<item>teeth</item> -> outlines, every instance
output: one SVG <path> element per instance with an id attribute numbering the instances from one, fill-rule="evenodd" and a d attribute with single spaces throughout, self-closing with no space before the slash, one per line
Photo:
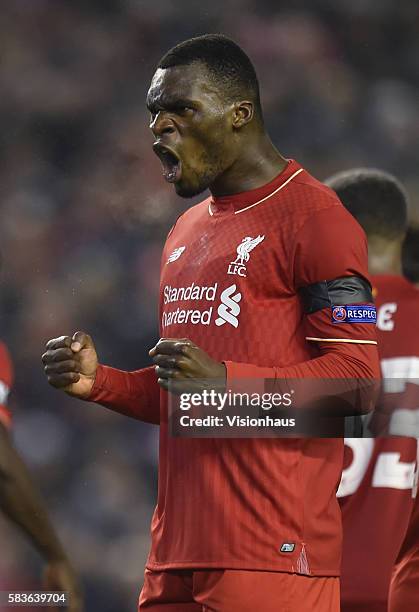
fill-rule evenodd
<path id="1" fill-rule="evenodd" d="M 156 152 L 160 158 L 162 162 L 163 166 L 163 174 L 166 179 L 170 182 L 175 182 L 179 169 L 180 161 L 175 154 L 168 150 L 162 148 L 156 150 Z"/>

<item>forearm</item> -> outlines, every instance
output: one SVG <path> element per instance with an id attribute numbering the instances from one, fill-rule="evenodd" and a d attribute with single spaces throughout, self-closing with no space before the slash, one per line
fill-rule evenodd
<path id="1" fill-rule="evenodd" d="M 32 482 L 28 470 L 11 443 L 10 439 L 4 428 L 0 424 L 0 444 L 1 448 L 0 463 L 0 508 L 32 541 L 43 558 L 49 562 L 67 557 L 50 521 L 43 501 L 40 494 Z"/>
<path id="2" fill-rule="evenodd" d="M 225 362 L 227 373 L 227 388 L 240 393 L 241 381 L 255 379 L 271 381 L 270 388 L 282 393 L 289 390 L 289 385 L 287 381 L 304 380 L 331 381 L 324 384 L 313 383 L 313 389 L 317 390 L 322 389 L 327 393 L 329 387 L 331 396 L 339 389 L 340 394 L 353 390 L 355 381 L 371 381 L 371 385 L 367 385 L 362 388 L 362 396 L 357 398 L 356 413 L 366 413 L 373 409 L 376 396 L 377 388 L 374 382 L 380 379 L 379 361 L 376 346 L 370 345 L 355 344 L 344 348 L 340 345 L 323 347 L 323 354 L 313 359 L 294 365 L 286 367 L 261 367 L 253 365 L 234 362 Z M 304 395 L 308 394 L 310 388 L 308 381 L 304 386 Z"/>
<path id="3" fill-rule="evenodd" d="M 131 372 L 127 372 L 99 364 L 97 371 L 94 385 L 88 400 L 98 403 L 108 408 L 125 415 L 149 423 L 160 424 L 160 389 L 157 383 L 154 366 Z"/>

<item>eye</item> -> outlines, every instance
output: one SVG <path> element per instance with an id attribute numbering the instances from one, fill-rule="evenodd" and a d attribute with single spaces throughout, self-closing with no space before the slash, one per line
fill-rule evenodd
<path id="1" fill-rule="evenodd" d="M 183 115 L 192 114 L 194 111 L 194 109 L 189 106 L 185 105 L 181 105 L 176 109 L 178 113 Z"/>

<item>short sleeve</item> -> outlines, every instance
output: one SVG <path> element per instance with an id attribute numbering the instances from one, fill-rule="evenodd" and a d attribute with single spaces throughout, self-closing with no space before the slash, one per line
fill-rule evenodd
<path id="1" fill-rule="evenodd" d="M 376 345 L 376 314 L 371 294 L 368 273 L 368 257 L 366 236 L 359 224 L 337 200 L 335 205 L 317 212 L 308 219 L 297 234 L 294 255 L 294 281 L 296 289 L 300 294 L 322 292 L 318 306 L 305 312 L 305 336 L 307 341 L 319 343 L 352 343 Z"/>
<path id="2" fill-rule="evenodd" d="M 368 269 L 367 240 L 364 232 L 358 223 L 338 200 L 335 205 L 317 212 L 309 217 L 297 234 L 296 238 L 293 263 L 294 269 L 294 282 L 297 289 L 325 280 L 333 280 L 340 277 L 358 275 L 368 280 Z"/>

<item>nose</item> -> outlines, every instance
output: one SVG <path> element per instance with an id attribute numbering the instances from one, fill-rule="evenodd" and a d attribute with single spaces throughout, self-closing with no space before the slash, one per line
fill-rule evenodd
<path id="1" fill-rule="evenodd" d="M 150 123 L 150 127 L 155 137 L 161 137 L 162 135 L 166 135 L 174 133 L 175 129 L 173 123 L 169 117 L 165 113 L 159 112 L 154 116 Z"/>

